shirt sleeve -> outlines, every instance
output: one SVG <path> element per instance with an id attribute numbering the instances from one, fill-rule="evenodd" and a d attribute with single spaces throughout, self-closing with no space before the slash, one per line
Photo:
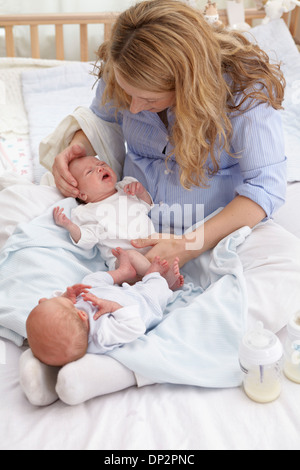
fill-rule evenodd
<path id="1" fill-rule="evenodd" d="M 106 238 L 106 233 L 103 228 L 100 224 L 84 224 L 79 226 L 81 232 L 81 236 L 80 240 L 76 243 L 70 235 L 70 237 L 74 245 L 86 250 L 89 250 L 93 248 L 104 238 Z"/>
<path id="2" fill-rule="evenodd" d="M 265 211 L 268 218 L 285 202 L 286 180 L 287 165 L 284 146 L 284 139 L 280 112 L 265 103 L 261 103 L 255 105 L 245 112 L 232 118 L 233 132 L 231 143 L 231 149 L 238 159 L 243 179 L 243 183 L 239 185 L 235 188 L 236 194 L 247 197 L 261 206 Z"/>
<path id="3" fill-rule="evenodd" d="M 90 285 L 94 288 L 97 287 L 102 287 L 106 284 L 110 286 L 114 285 L 114 282 L 112 277 L 108 272 L 102 271 L 98 271 L 98 272 L 87 274 L 89 275 L 85 276 L 82 282 L 83 284 Z"/>
<path id="4" fill-rule="evenodd" d="M 70 237 L 74 245 L 87 250 L 91 249 L 96 246 L 98 242 L 106 236 L 104 228 L 99 221 L 94 213 L 86 209 L 86 205 L 80 205 L 72 211 L 71 216 L 72 222 L 77 225 L 80 229 L 81 233 L 81 237 L 77 244 L 70 235 Z"/>
<path id="5" fill-rule="evenodd" d="M 133 341 L 144 334 L 146 330 L 145 325 L 141 318 L 138 305 L 130 305 L 117 310 L 113 313 L 101 316 L 97 321 L 98 322 L 97 332 L 94 334 L 92 339 L 94 344 L 95 350 L 98 354 L 102 353 L 102 354 L 122 345 Z"/>
<path id="6" fill-rule="evenodd" d="M 111 103 L 106 103 L 104 106 L 102 102 L 102 98 L 105 88 L 105 83 L 103 79 L 99 79 L 96 91 L 95 96 L 90 107 L 90 108 L 97 116 L 106 121 L 113 123 L 117 123 L 122 126 L 123 117 L 121 112 L 116 112 L 116 107 Z"/>
<path id="7" fill-rule="evenodd" d="M 128 184 L 129 184 L 133 182 L 138 182 L 138 180 L 136 178 L 128 176 L 127 176 L 117 183 L 116 187 L 124 191 L 124 187 Z M 151 194 L 147 191 L 148 194 L 151 200 L 151 204 L 150 205 L 146 202 L 139 198 L 137 198 L 139 202 L 145 206 L 148 212 L 154 207 L 154 203 Z"/>

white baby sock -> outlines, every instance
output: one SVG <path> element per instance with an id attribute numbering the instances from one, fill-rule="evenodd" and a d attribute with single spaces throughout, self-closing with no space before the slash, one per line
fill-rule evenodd
<path id="1" fill-rule="evenodd" d="M 48 366 L 44 364 L 34 357 L 32 352 L 29 348 L 21 355 L 19 364 L 20 374 L 20 384 L 30 403 L 36 406 L 46 406 L 51 404 L 58 400 L 58 396 L 55 390 L 57 380 L 57 376 L 60 368 Z"/>
<path id="2" fill-rule="evenodd" d="M 60 399 L 68 405 L 77 405 L 95 397 L 111 393 L 137 385 L 134 373 L 116 360 L 106 355 L 98 355 L 88 354 L 77 361 L 64 366 L 59 372 L 57 382 L 56 391 Z"/>

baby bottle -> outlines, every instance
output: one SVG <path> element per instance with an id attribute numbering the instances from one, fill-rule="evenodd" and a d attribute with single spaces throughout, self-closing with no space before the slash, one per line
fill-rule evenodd
<path id="1" fill-rule="evenodd" d="M 243 383 L 245 392 L 248 397 L 254 401 L 260 403 L 267 403 L 276 400 L 279 396 L 281 392 L 282 372 L 282 363 L 283 349 L 281 343 L 275 334 L 265 329 L 262 322 L 258 322 L 253 330 L 250 330 L 243 338 L 240 348 L 240 362 L 241 368 L 244 373 L 244 379 Z"/>
<path id="2" fill-rule="evenodd" d="M 300 312 L 292 317 L 287 326 L 287 338 L 284 345 L 284 372 L 287 378 L 292 381 L 300 384 Z"/>

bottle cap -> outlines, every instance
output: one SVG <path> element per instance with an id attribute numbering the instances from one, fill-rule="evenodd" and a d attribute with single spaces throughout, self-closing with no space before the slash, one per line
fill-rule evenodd
<path id="1" fill-rule="evenodd" d="M 256 327 L 245 335 L 240 346 L 240 360 L 241 364 L 266 365 L 277 362 L 283 356 L 283 349 L 281 343 L 276 335 L 270 331 L 265 329 L 262 322 L 257 322 Z"/>
<path id="2" fill-rule="evenodd" d="M 287 330 L 290 336 L 292 336 L 294 340 L 299 339 L 300 339 L 300 311 L 294 315 L 290 320 L 287 326 Z"/>

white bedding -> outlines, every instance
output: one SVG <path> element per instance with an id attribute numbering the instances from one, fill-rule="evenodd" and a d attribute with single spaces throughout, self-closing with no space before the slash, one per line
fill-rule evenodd
<path id="1" fill-rule="evenodd" d="M 111 450 L 180 450 L 223 449 L 300 450 L 299 426 L 300 418 L 300 385 L 296 385 L 284 378 L 282 394 L 278 400 L 266 405 L 260 405 L 250 401 L 241 388 L 225 389 L 207 389 L 189 386 L 169 385 L 154 385 L 140 389 L 134 388 L 92 400 L 82 405 L 70 407 L 59 401 L 47 408 L 36 408 L 29 404 L 19 387 L 18 360 L 26 346 L 20 348 L 5 339 L 0 339 L 0 450 L 26 449 L 51 450 L 81 450 L 103 449 L 109 457 Z M 274 216 L 277 221 L 300 238 L 300 218 L 298 217 L 300 200 L 300 181 L 288 185 L 287 204 Z M 25 221 L 29 215 L 33 217 L 39 213 L 44 202 L 39 199 L 39 207 L 32 200 L 32 205 L 7 205 L 6 217 L 12 219 L 12 224 L 8 226 L 7 221 L 0 212 L 0 226 L 7 226 L 7 232 L 1 232 L 0 247 L 14 229 L 14 220 Z M 295 139 L 292 147 L 296 169 L 300 168 L 300 145 L 291 125 L 291 134 Z M 17 170 L 11 178 L 0 178 L 0 190 L 13 182 L 15 177 L 19 178 L 21 172 Z M 3 170 L 11 169 L 11 164 L 0 152 L 0 177 Z M 15 195 L 9 199 L 16 202 L 23 199 L 26 186 L 18 196 Z M 17 134 L 28 138 L 28 130 L 22 134 L 20 126 Z M 283 331 L 279 335 L 282 340 L 286 332 Z M 28 183 L 28 195 L 32 186 Z M 10 135 L 5 134 L 6 141 Z"/>
<path id="2" fill-rule="evenodd" d="M 22 351 L 11 343 L 5 341 L 8 363 L 0 366 L 0 385 L 1 389 L 0 414 L 0 449 L 13 450 L 104 450 L 106 455 L 111 456 L 110 450 L 172 450 L 176 451 L 183 450 L 300 450 L 299 426 L 300 412 L 300 387 L 284 379 L 283 395 L 276 401 L 266 405 L 260 405 L 250 401 L 240 388 L 232 389 L 209 389 L 172 385 L 153 385 L 141 389 L 131 388 L 125 391 L 97 398 L 77 407 L 69 407 L 61 402 L 57 402 L 49 407 L 38 409 L 29 404 L 19 387 L 18 378 L 18 360 Z"/>

